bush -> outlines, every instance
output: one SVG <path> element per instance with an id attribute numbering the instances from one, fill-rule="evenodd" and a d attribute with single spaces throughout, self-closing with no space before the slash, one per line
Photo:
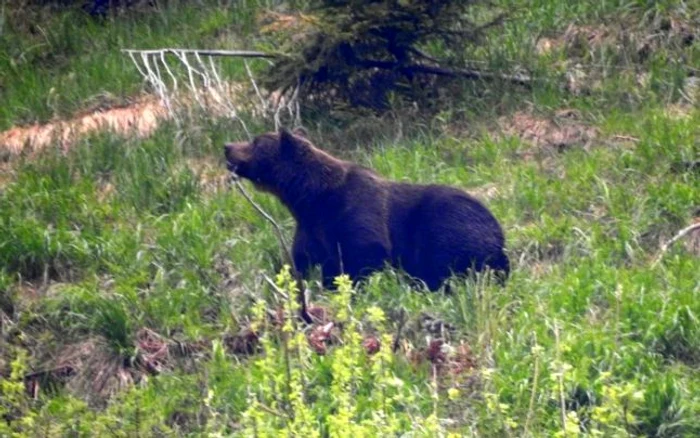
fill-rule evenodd
<path id="1" fill-rule="evenodd" d="M 454 76 L 462 63 L 466 45 L 477 44 L 485 29 L 501 23 L 503 16 L 490 8 L 481 0 L 441 0 L 428 2 L 415 0 L 320 0 L 311 5 L 313 16 L 301 16 L 299 25 L 292 30 L 296 36 L 285 40 L 290 42 L 282 50 L 291 54 L 272 67 L 268 74 L 267 85 L 272 89 L 290 90 L 300 84 L 302 95 L 316 101 L 348 104 L 354 107 L 367 107 L 380 110 L 387 108 L 392 94 L 419 100 L 430 82 L 441 76 Z M 478 22 L 471 18 L 475 16 L 486 17 Z M 275 26 L 277 33 L 284 31 Z"/>

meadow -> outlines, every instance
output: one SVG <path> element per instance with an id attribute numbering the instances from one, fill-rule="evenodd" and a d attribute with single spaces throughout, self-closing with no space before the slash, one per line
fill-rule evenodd
<path id="1" fill-rule="evenodd" d="M 464 188 L 485 202 L 504 226 L 513 271 L 505 287 L 455 277 L 450 294 L 421 291 L 390 270 L 377 274 L 356 290 L 342 277 L 337 292 L 324 291 L 312 280 L 310 299 L 322 321 L 309 327 L 296 320 L 295 285 L 284 265 L 274 228 L 228 182 L 221 145 L 247 135 L 238 121 L 192 111 L 179 123 L 164 121 L 147 137 L 104 132 L 88 134 L 66 149 L 57 145 L 19 155 L 0 155 L 0 436 L 438 436 L 606 436 L 691 437 L 700 436 L 700 233 L 692 233 L 661 254 L 662 245 L 700 217 L 700 6 L 693 2 L 495 0 L 511 16 L 482 45 L 466 48 L 471 59 L 498 71 L 526 70 L 535 79 L 530 89 L 507 83 L 457 82 L 431 111 L 400 102 L 386 114 L 349 117 L 301 111 L 313 143 L 339 156 L 362 163 L 395 180 L 442 183 Z M 0 7 L 0 128 L 66 118 L 99 108 L 124 105 L 150 92 L 122 48 L 188 47 L 270 49 L 270 40 L 256 36 L 256 17 L 269 10 L 293 13 L 305 9 L 304 2 L 202 0 L 170 3 L 96 20 L 78 9 L 38 6 L 30 1 Z M 275 198 L 245 187 L 291 238 L 294 222 Z M 272 130 L 272 122 L 243 113 L 249 131 Z M 233 81 L 247 77 L 239 61 L 231 60 L 224 71 Z"/>

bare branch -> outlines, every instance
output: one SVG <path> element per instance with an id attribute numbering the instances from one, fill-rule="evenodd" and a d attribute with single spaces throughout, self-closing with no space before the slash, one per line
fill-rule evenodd
<path id="1" fill-rule="evenodd" d="M 191 54 L 209 56 L 226 56 L 233 57 L 256 58 L 266 58 L 270 59 L 279 57 L 279 55 L 256 51 L 244 50 L 208 50 L 188 49 L 166 48 L 161 49 L 151 50 L 129 49 L 122 49 L 122 52 L 130 54 L 135 53 L 146 55 L 160 55 L 161 53 L 165 53 L 177 55 L 178 53 L 187 54 Z"/>
<path id="2" fill-rule="evenodd" d="M 671 239 L 662 245 L 662 246 L 652 265 L 653 268 L 659 263 L 665 254 L 670 248 L 674 244 L 681 239 L 690 233 L 695 230 L 700 229 L 700 222 L 697 222 L 681 230 Z"/>
<path id="3" fill-rule="evenodd" d="M 247 62 L 245 61 L 244 60 L 244 65 L 248 76 L 250 80 L 255 92 L 261 103 L 261 110 L 264 112 L 267 106 L 265 100 L 262 95 L 253 76 L 252 72 Z"/>
<path id="4" fill-rule="evenodd" d="M 262 279 L 263 278 L 267 284 L 271 286 L 273 291 L 279 295 L 285 300 L 289 300 L 289 295 L 286 293 L 276 285 L 274 281 L 266 275 L 263 275 Z"/>
<path id="5" fill-rule="evenodd" d="M 286 419 L 290 419 L 291 417 L 287 414 L 280 412 L 269 407 L 259 402 L 257 402 L 257 406 L 262 410 L 268 413 L 278 417 Z"/>
<path id="6" fill-rule="evenodd" d="M 371 60 L 358 60 L 358 64 L 366 68 L 375 68 L 400 71 L 404 73 L 415 74 L 427 74 L 439 76 L 461 77 L 466 79 L 481 80 L 502 80 L 506 81 L 529 88 L 534 80 L 530 77 L 522 74 L 506 74 L 494 73 L 471 69 L 456 69 L 420 64 L 402 65 L 395 62 Z"/>
<path id="7" fill-rule="evenodd" d="M 233 174 L 231 179 L 237 188 L 245 198 L 266 220 L 272 224 L 283 251 L 283 256 L 292 268 L 299 292 L 297 298 L 300 305 L 300 316 L 305 323 L 309 324 L 314 320 L 308 312 L 308 305 L 306 297 L 306 291 L 300 274 L 296 267 L 292 256 L 283 234 L 281 228 L 274 219 L 257 204 L 248 193 L 243 186 L 237 176 Z"/>
<path id="8" fill-rule="evenodd" d="M 274 219 L 257 204 L 248 193 L 243 186 L 238 177 L 232 175 L 232 181 L 238 190 L 262 217 L 272 224 L 283 251 L 283 256 L 285 260 L 290 266 L 294 266 L 293 260 L 281 228 Z"/>

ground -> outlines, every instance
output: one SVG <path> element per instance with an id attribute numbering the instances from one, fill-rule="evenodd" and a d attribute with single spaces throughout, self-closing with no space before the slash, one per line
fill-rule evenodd
<path id="1" fill-rule="evenodd" d="M 365 289 L 352 292 L 341 278 L 338 293 L 326 293 L 312 282 L 309 293 L 316 324 L 306 327 L 288 316 L 295 313 L 294 290 L 285 272 L 274 228 L 228 183 L 220 146 L 247 136 L 238 121 L 190 112 L 179 123 L 161 118 L 139 134 L 87 129 L 69 140 L 35 147 L 2 145 L 0 169 L 0 394 L 0 435 L 33 436 L 264 434 L 393 434 L 410 430 L 428 436 L 452 433 L 462 436 L 697 436 L 700 432 L 700 281 L 699 232 L 690 233 L 661 254 L 662 245 L 700 217 L 700 118 L 698 88 L 700 10 L 690 2 L 569 2 L 498 0 L 513 16 L 467 57 L 491 69 L 512 72 L 525 68 L 536 80 L 532 88 L 466 81 L 444 95 L 437 113 L 402 104 L 385 114 L 352 119 L 303 112 L 309 135 L 337 155 L 370 166 L 389 179 L 450 184 L 469 191 L 485 202 L 504 226 L 513 272 L 505 287 L 456 281 L 450 294 L 420 292 L 389 271 L 371 278 Z M 265 20 L 302 9 L 304 2 L 249 2 L 235 11 L 223 2 L 207 2 L 208 9 L 178 5 L 128 12 L 97 22 L 76 12 L 27 5 L 0 8 L 0 127 L 4 132 L 85 119 L 114 108 L 135 109 L 155 99 L 121 48 L 183 46 L 268 49 L 270 40 L 255 33 L 257 16 Z M 280 203 L 245 186 L 290 238 L 294 223 Z M 231 81 L 246 82 L 245 67 L 234 59 L 224 69 Z M 273 129 L 269 120 L 247 118 L 248 129 L 257 132 Z"/>

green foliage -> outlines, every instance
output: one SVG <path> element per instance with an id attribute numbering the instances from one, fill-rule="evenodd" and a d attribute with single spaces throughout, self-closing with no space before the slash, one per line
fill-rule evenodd
<path id="1" fill-rule="evenodd" d="M 301 331 L 292 322 L 297 312 L 293 303 L 284 309 L 287 318 L 280 335 L 270 336 L 266 329 L 260 339 L 264 352 L 262 357 L 250 365 L 248 381 L 256 383 L 248 388 L 258 388 L 249 392 L 248 407 L 241 415 L 244 435 L 264 435 L 275 436 L 285 431 L 294 435 L 366 436 L 391 435 L 412 430 L 428 436 L 438 432 L 439 427 L 419 409 L 421 398 L 428 399 L 430 394 L 405 384 L 403 379 L 412 379 L 395 366 L 395 358 L 391 350 L 392 336 L 383 332 L 384 312 L 376 307 L 368 309 L 370 321 L 381 333 L 380 350 L 373 356 L 367 357 L 363 347 L 360 322 L 349 305 L 353 292 L 348 276 L 341 276 L 336 281 L 338 291 L 334 301 L 338 323 L 343 325 L 341 344 L 322 357 L 317 357 Z M 277 286 L 292 296 L 296 288 L 287 266 L 277 278 Z M 264 305 L 253 307 L 253 327 L 265 326 Z M 319 369 L 327 370 L 321 379 L 313 377 Z"/>
<path id="2" fill-rule="evenodd" d="M 36 415 L 31 409 L 31 402 L 26 394 L 23 382 L 23 378 L 27 368 L 27 353 L 23 350 L 17 350 L 16 356 L 12 362 L 10 374 L 7 378 L 0 380 L 0 417 L 6 421 L 0 422 L 0 432 L 4 436 L 8 436 L 20 438 L 31 435 L 27 432 L 33 428 Z"/>

